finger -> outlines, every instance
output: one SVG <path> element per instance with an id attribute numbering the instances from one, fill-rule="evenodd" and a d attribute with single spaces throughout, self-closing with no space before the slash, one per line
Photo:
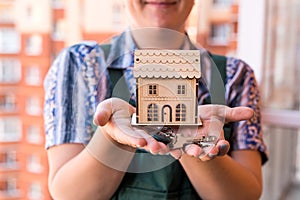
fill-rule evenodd
<path id="1" fill-rule="evenodd" d="M 229 152 L 230 146 L 229 142 L 225 140 L 222 140 L 218 141 L 217 145 L 216 145 L 219 151 L 218 156 L 223 156 L 227 154 Z"/>
<path id="2" fill-rule="evenodd" d="M 203 158 L 203 160 L 209 160 L 213 159 L 218 156 L 223 156 L 227 154 L 230 148 L 229 142 L 225 140 L 220 140 L 216 145 L 216 146 L 212 148 L 209 152 L 207 156 L 207 158 Z"/>
<path id="3" fill-rule="evenodd" d="M 150 135 L 143 130 L 141 129 L 135 128 L 136 130 L 136 132 L 141 139 L 142 137 L 145 141 L 145 146 L 144 144 L 143 149 L 152 153 L 152 154 L 156 154 L 160 152 L 160 151 L 164 151 L 166 147 L 164 147 Z"/>
<path id="4" fill-rule="evenodd" d="M 204 105 L 198 106 L 198 110 L 200 118 L 203 120 L 208 120 L 212 118 L 215 118 L 223 122 L 232 122 L 250 119 L 253 115 L 254 113 L 252 109 L 248 107 L 243 106 L 231 108 L 227 106 L 221 105 L 215 105 L 209 104 L 211 105 Z"/>
<path id="5" fill-rule="evenodd" d="M 128 116 L 129 117 L 135 112 L 135 108 L 133 107 L 127 102 L 121 99 L 117 98 L 109 98 L 111 99 L 107 99 L 98 104 L 96 111 L 94 115 L 93 123 L 96 125 L 104 126 L 110 119 L 113 113 L 115 113 L 119 111 L 122 111 L 122 115 Z"/>
<path id="6" fill-rule="evenodd" d="M 161 155 L 164 155 L 170 152 L 170 150 L 168 146 L 161 142 L 158 142 L 158 143 L 160 147 L 160 149 L 158 153 Z"/>
<path id="7" fill-rule="evenodd" d="M 183 154 L 184 152 L 183 153 L 182 149 L 175 149 L 171 151 L 170 154 L 172 156 L 177 160 L 179 160 Z"/>
<path id="8" fill-rule="evenodd" d="M 203 149 L 200 146 L 193 144 L 189 145 L 188 145 L 184 148 L 184 152 L 191 156 L 195 157 L 199 157 L 204 153 Z"/>
<path id="9" fill-rule="evenodd" d="M 226 118 L 225 122 L 233 122 L 237 121 L 248 120 L 252 118 L 254 114 L 254 112 L 251 108 L 247 107 L 237 107 L 231 108 L 227 107 L 226 110 Z"/>
<path id="10" fill-rule="evenodd" d="M 108 130 L 113 137 L 120 143 L 128 145 L 135 147 L 142 147 L 146 145 L 147 145 L 147 141 L 145 137 L 140 134 L 140 130 L 134 128 L 130 126 L 130 122 L 127 121 L 129 120 L 123 119 L 119 119 L 118 122 L 118 124 L 112 123 L 107 123 L 109 124 L 105 125 L 109 127 Z"/>

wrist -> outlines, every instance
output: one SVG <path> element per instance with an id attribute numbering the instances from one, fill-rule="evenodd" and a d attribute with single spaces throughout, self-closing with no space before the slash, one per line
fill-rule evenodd
<path id="1" fill-rule="evenodd" d="M 101 134 L 104 136 L 100 137 L 101 138 L 107 140 L 107 142 L 109 142 L 116 147 L 123 150 L 134 153 L 136 150 L 137 149 L 131 146 L 120 143 L 114 139 L 108 134 L 104 131 L 101 130 L 101 128 L 98 128 L 95 133 L 96 134 Z M 103 138 L 101 137 L 105 137 L 106 138 Z"/>
<path id="2" fill-rule="evenodd" d="M 111 168 L 113 168 L 119 171 L 126 171 L 135 153 L 136 149 L 132 147 L 125 145 L 121 144 L 114 140 L 107 134 L 103 133 L 103 131 L 99 128 L 98 127 L 92 138 L 86 147 L 86 150 L 97 160 L 103 164 Z"/>

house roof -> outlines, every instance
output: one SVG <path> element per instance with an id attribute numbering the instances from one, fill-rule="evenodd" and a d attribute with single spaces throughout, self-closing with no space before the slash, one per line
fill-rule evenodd
<path id="1" fill-rule="evenodd" d="M 144 78 L 195 78 L 199 79 L 201 77 L 200 54 L 200 50 L 136 50 L 134 56 L 134 77 L 137 78 L 141 77 Z"/>

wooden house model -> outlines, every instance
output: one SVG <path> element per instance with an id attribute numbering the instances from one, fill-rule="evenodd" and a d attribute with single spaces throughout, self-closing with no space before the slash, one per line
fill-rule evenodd
<path id="1" fill-rule="evenodd" d="M 201 77 L 200 50 L 136 50 L 134 56 L 134 76 L 136 80 L 136 85 L 137 105 L 135 118 L 133 123 L 137 125 L 200 125 L 201 121 L 198 117 L 197 96 L 198 86 L 198 81 Z"/>

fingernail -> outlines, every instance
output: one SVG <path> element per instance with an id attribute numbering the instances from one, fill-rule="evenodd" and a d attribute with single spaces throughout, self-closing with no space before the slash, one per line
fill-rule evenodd
<path id="1" fill-rule="evenodd" d="M 220 147 L 221 150 L 226 150 L 228 147 L 229 146 L 225 144 L 221 144 Z"/>

